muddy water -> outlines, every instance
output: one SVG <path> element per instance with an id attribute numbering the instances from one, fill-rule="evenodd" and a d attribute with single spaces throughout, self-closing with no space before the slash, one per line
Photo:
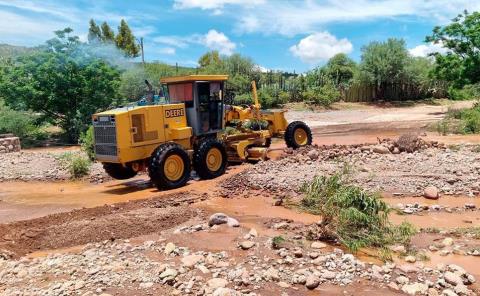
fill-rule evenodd
<path id="1" fill-rule="evenodd" d="M 418 228 L 452 228 L 476 226 L 480 223 L 480 211 L 462 211 L 458 212 L 454 211 L 452 213 L 444 212 L 429 212 L 425 211 L 418 214 L 404 215 L 400 215 L 394 212 L 390 217 L 391 221 L 396 224 L 406 221 L 412 223 Z M 478 209 L 480 206 L 480 199 L 476 198 L 459 196 L 460 197 L 450 196 L 444 196 L 437 200 L 431 200 L 420 197 L 405 197 L 400 198 L 390 197 L 383 198 L 386 202 L 392 206 L 396 206 L 398 203 L 407 204 L 413 204 L 418 203 L 424 205 L 440 205 L 453 208 L 456 207 L 462 208 L 467 203 L 476 205 Z"/>
<path id="2" fill-rule="evenodd" d="M 319 216 L 294 211 L 281 206 L 274 206 L 272 197 L 259 195 L 248 198 L 224 198 L 218 197 L 195 204 L 195 206 L 210 212 L 222 212 L 241 221 L 242 225 L 248 228 L 255 228 L 261 235 L 276 235 L 278 232 L 265 227 L 263 223 L 267 220 L 273 218 L 289 219 L 298 222 L 308 224 L 315 223 L 320 219 Z"/>

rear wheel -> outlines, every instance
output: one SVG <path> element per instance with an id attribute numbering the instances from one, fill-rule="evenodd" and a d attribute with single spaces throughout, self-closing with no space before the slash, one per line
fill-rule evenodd
<path id="1" fill-rule="evenodd" d="M 108 175 L 115 179 L 120 180 L 125 180 L 133 177 L 137 175 L 137 172 L 132 169 L 131 167 L 127 167 L 120 164 L 114 163 L 103 163 L 104 170 L 105 170 Z"/>
<path id="2" fill-rule="evenodd" d="M 190 164 L 190 160 L 188 154 L 180 145 L 173 143 L 161 144 L 155 151 L 154 151 L 150 160 L 148 171 L 152 182 L 160 189 L 171 189 L 184 186 L 189 181 L 191 169 Z"/>
<path id="3" fill-rule="evenodd" d="M 285 132 L 285 141 L 288 147 L 296 149 L 303 146 L 312 145 L 312 134 L 310 129 L 304 122 L 300 121 L 294 121 L 289 124 Z"/>
<path id="4" fill-rule="evenodd" d="M 200 178 L 205 179 L 210 179 L 215 178 L 221 175 L 225 172 L 227 164 L 227 154 L 223 143 L 216 139 L 211 138 L 201 141 L 194 153 L 193 162 L 194 168 Z"/>

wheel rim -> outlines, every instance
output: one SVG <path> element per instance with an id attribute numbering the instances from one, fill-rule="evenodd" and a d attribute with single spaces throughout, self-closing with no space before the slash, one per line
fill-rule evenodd
<path id="1" fill-rule="evenodd" d="M 304 129 L 300 128 L 297 128 L 294 132 L 294 138 L 296 143 L 301 146 L 306 145 L 308 141 L 308 137 L 307 133 Z"/>
<path id="2" fill-rule="evenodd" d="M 171 181 L 178 181 L 182 176 L 184 172 L 184 163 L 182 158 L 178 155 L 169 155 L 165 161 L 164 168 L 164 173 L 167 179 Z"/>
<path id="3" fill-rule="evenodd" d="M 206 161 L 206 163 L 207 167 L 210 171 L 215 172 L 219 170 L 222 164 L 223 160 L 223 156 L 221 152 L 218 148 L 211 148 L 207 154 Z"/>

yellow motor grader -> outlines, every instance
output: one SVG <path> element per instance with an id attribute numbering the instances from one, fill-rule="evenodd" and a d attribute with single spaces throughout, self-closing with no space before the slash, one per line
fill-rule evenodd
<path id="1" fill-rule="evenodd" d="M 312 143 L 311 129 L 302 121 L 287 122 L 284 116 L 284 111 L 261 111 L 257 96 L 255 82 L 252 82 L 254 104 L 250 106 L 230 106 L 224 104 L 224 92 L 227 75 L 190 75 L 164 78 L 160 81 L 162 86 L 158 96 L 147 82 L 150 90 L 148 96 L 137 103 L 92 115 L 96 159 L 103 164 L 105 170 L 113 178 L 122 180 L 134 177 L 138 172 L 147 170 L 152 182 L 160 189 L 170 189 L 184 186 L 190 178 L 192 168 L 201 179 L 210 179 L 224 174 L 228 162 L 257 161 L 267 159 L 267 151 L 273 137 L 284 137 L 287 146 L 295 149 Z"/>

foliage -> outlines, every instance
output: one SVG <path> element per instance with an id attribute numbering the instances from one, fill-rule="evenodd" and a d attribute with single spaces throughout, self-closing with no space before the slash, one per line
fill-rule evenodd
<path id="1" fill-rule="evenodd" d="M 255 130 L 267 130 L 269 125 L 268 121 L 259 119 L 249 119 L 251 120 L 247 120 L 242 123 L 242 127 L 246 129 Z"/>
<path id="2" fill-rule="evenodd" d="M 314 103 L 312 104 L 321 105 L 327 107 L 340 99 L 340 93 L 336 87 L 332 83 L 328 83 L 320 87 L 314 87 L 307 90 L 302 93 L 303 99 L 304 101 Z"/>
<path id="3" fill-rule="evenodd" d="M 379 42 L 375 41 L 362 48 L 362 52 L 360 68 L 363 81 L 364 80 L 380 87 L 382 84 L 403 81 L 405 77 L 405 69 L 409 56 L 408 52 L 405 45 L 405 40 L 391 38 L 384 42 Z"/>
<path id="4" fill-rule="evenodd" d="M 158 90 L 160 86 L 160 78 L 177 75 L 186 75 L 195 73 L 193 68 L 171 66 L 163 63 L 146 63 L 145 65 L 137 64 L 132 65 L 129 69 L 123 72 L 120 77 L 119 92 L 121 97 L 128 101 L 136 101 L 142 98 L 142 97 L 146 92 L 145 80 L 147 80 Z"/>
<path id="5" fill-rule="evenodd" d="M 357 64 L 344 53 L 341 53 L 336 55 L 329 60 L 325 66 L 325 73 L 332 82 L 338 87 L 347 87 L 351 84 L 358 69 Z"/>
<path id="6" fill-rule="evenodd" d="M 275 249 L 280 249 L 283 244 L 284 244 L 286 240 L 281 236 L 276 236 L 272 238 L 272 248 Z"/>
<path id="7" fill-rule="evenodd" d="M 450 133 L 469 134 L 476 134 L 480 133 L 480 104 L 477 103 L 473 108 L 469 109 L 451 109 L 447 112 L 447 116 L 443 119 L 437 123 L 436 127 L 439 134 L 445 135 Z"/>
<path id="8" fill-rule="evenodd" d="M 101 26 L 101 38 L 103 42 L 110 43 L 115 43 L 115 35 L 113 31 L 109 25 L 105 22 L 103 22 Z"/>
<path id="9" fill-rule="evenodd" d="M 219 51 L 214 50 L 206 53 L 199 58 L 198 63 L 201 68 L 203 68 L 207 67 L 211 65 L 216 65 L 221 63 Z"/>
<path id="10" fill-rule="evenodd" d="M 69 35 L 73 30 L 67 29 L 56 32 L 57 38 L 47 41 L 44 50 L 25 55 L 18 58 L 14 67 L 7 68 L 0 83 L 0 91 L 5 99 L 6 103 L 16 109 L 30 109 L 34 111 L 43 113 L 46 120 L 59 125 L 67 134 L 71 142 L 75 143 L 80 133 L 85 130 L 91 119 L 91 114 L 117 104 L 117 95 L 119 76 L 119 71 L 105 62 L 90 54 L 88 48 L 78 41 L 78 37 Z"/>
<path id="11" fill-rule="evenodd" d="M 322 227 L 333 237 L 337 239 L 343 244 L 353 251 L 357 251 L 359 248 L 368 247 L 375 247 L 382 248 L 395 243 L 407 243 L 414 230 L 411 225 L 405 223 L 399 226 L 393 226 L 388 220 L 388 216 L 390 209 L 385 202 L 381 200 L 378 196 L 367 192 L 358 187 L 343 184 L 346 182 L 346 176 L 340 172 L 329 177 L 319 176 L 315 177 L 312 182 L 304 184 L 301 189 L 305 195 L 301 202 L 301 207 L 307 211 L 322 216 Z"/>
<path id="12" fill-rule="evenodd" d="M 448 90 L 448 95 L 450 99 L 455 100 L 470 100 L 475 99 L 479 100 L 480 98 L 480 83 L 476 83 L 478 84 L 470 85 L 466 85 L 462 87 L 464 88 L 457 88 L 453 86 L 451 86 Z"/>
<path id="13" fill-rule="evenodd" d="M 87 157 L 79 153 L 75 153 L 67 152 L 60 156 L 60 161 L 63 166 L 68 170 L 72 178 L 77 179 L 85 176 L 89 173 L 91 162 Z"/>
<path id="14" fill-rule="evenodd" d="M 22 145 L 27 147 L 32 145 L 39 140 L 43 140 L 47 138 L 47 133 L 43 130 L 41 126 L 37 126 L 36 121 L 37 116 L 31 112 L 21 111 L 17 111 L 10 108 L 6 106 L 0 101 L 0 134 L 6 134 L 11 133 L 19 137 L 22 141 Z"/>
<path id="15" fill-rule="evenodd" d="M 126 56 L 129 57 L 135 57 L 139 56 L 140 48 L 138 44 L 136 43 L 135 38 L 131 30 L 125 20 L 122 19 L 118 28 L 118 33 L 115 39 L 117 47 L 123 50 L 124 51 Z"/>
<path id="16" fill-rule="evenodd" d="M 433 29 L 432 35 L 426 37 L 426 42 L 430 42 L 441 45 L 449 51 L 445 54 L 435 53 L 436 66 L 434 72 L 437 78 L 453 82 L 454 87 L 460 88 L 468 84 L 474 84 L 480 82 L 480 12 L 469 13 L 465 11 L 453 19 L 451 23 L 443 27 L 438 26 Z"/>
<path id="17" fill-rule="evenodd" d="M 90 19 L 89 24 L 88 36 L 88 40 L 90 43 L 95 42 L 100 42 L 102 39 L 102 33 L 100 28 L 95 22 L 93 19 Z"/>
<path id="18" fill-rule="evenodd" d="M 93 161 L 95 159 L 94 144 L 94 131 L 93 126 L 89 126 L 89 127 L 85 132 L 81 133 L 79 140 L 79 142 L 81 145 L 82 149 L 87 155 L 89 159 Z"/>

